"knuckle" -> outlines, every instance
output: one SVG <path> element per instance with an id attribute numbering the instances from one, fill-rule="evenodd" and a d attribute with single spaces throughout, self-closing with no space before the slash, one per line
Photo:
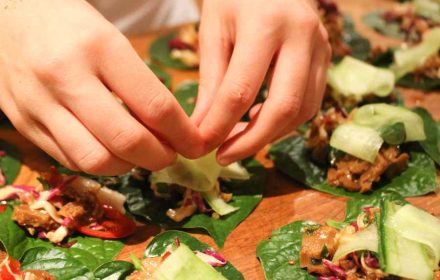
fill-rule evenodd
<path id="1" fill-rule="evenodd" d="M 121 129 L 116 132 L 111 139 L 110 144 L 111 150 L 113 150 L 118 154 L 129 154 L 134 152 L 142 144 L 144 137 L 142 131 L 134 127 L 128 127 Z"/>
<path id="2" fill-rule="evenodd" d="M 252 87 L 249 82 L 243 81 L 235 81 L 230 84 L 227 94 L 228 101 L 232 109 L 241 109 L 251 104 L 252 100 L 251 98 L 252 94 Z"/>
<path id="3" fill-rule="evenodd" d="M 284 100 L 284 102 L 283 102 L 279 105 L 277 113 L 280 117 L 280 118 L 285 120 L 294 119 L 298 114 L 300 110 L 300 106 L 299 102 L 295 101 L 290 101 Z"/>
<path id="4" fill-rule="evenodd" d="M 321 24 L 321 22 L 319 16 L 313 11 L 307 11 L 303 13 L 297 13 L 297 17 L 296 18 L 298 27 L 299 27 L 302 32 L 313 33 L 313 34 L 318 31 Z"/>
<path id="5" fill-rule="evenodd" d="M 66 71 L 66 64 L 61 56 L 53 55 L 47 56 L 39 56 L 34 58 L 31 63 L 31 67 L 37 78 L 45 83 L 50 85 L 59 83 L 64 79 Z"/>
<path id="6" fill-rule="evenodd" d="M 168 96 L 164 94 L 156 94 L 148 101 L 146 113 L 147 112 L 148 123 L 154 125 L 159 123 L 170 117 L 174 112 L 175 108 L 175 104 L 173 103 L 173 99 Z"/>
<path id="7" fill-rule="evenodd" d="M 109 153 L 104 152 L 97 149 L 92 149 L 84 151 L 80 154 L 76 163 L 75 163 L 78 167 L 80 169 L 85 172 L 89 174 L 98 175 L 102 174 L 102 172 L 110 161 L 111 157 Z"/>

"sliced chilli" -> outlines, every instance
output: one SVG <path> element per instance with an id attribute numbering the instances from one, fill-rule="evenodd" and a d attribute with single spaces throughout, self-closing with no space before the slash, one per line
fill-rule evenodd
<path id="1" fill-rule="evenodd" d="M 136 229 L 136 225 L 134 221 L 125 215 L 109 206 L 105 205 L 103 207 L 104 211 L 104 215 L 98 226 L 89 225 L 85 226 L 80 226 L 76 230 L 86 235 L 100 238 L 109 239 L 117 239 L 126 237 L 134 233 Z"/>
<path id="2" fill-rule="evenodd" d="M 17 276 L 21 276 L 20 267 L 20 262 L 10 257 L 7 257 L 6 259 L 1 262 L 0 271 L 0 279 L 5 280 L 15 280 Z"/>

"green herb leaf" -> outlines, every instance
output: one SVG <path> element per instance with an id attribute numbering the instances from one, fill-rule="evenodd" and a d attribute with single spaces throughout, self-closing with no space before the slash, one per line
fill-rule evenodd
<path id="1" fill-rule="evenodd" d="M 152 63 L 147 63 L 147 65 L 150 69 L 163 83 L 168 89 L 171 89 L 172 83 L 172 78 L 170 74 L 169 74 L 164 70 L 158 66 Z"/>
<path id="2" fill-rule="evenodd" d="M 214 250 L 206 244 L 201 242 L 195 238 L 188 234 L 180 231 L 170 230 L 171 231 L 166 231 L 154 237 L 147 247 L 145 253 L 145 257 L 150 257 L 161 256 L 165 251 L 170 244 L 174 244 L 176 238 L 178 238 L 181 243 L 186 245 L 194 251 L 203 251 L 207 249 Z M 229 261 L 225 266 L 219 267 L 214 267 L 217 271 L 221 273 L 224 277 L 230 280 L 239 280 L 244 279 L 241 273 L 235 269 Z"/>
<path id="3" fill-rule="evenodd" d="M 177 89 L 175 90 L 174 95 L 185 112 L 188 116 L 191 116 L 194 110 L 196 102 L 196 100 L 198 92 L 198 82 L 194 81 L 187 81 L 179 85 Z"/>
<path id="4" fill-rule="evenodd" d="M 179 60 L 171 58 L 170 54 L 171 50 L 168 45 L 169 41 L 175 37 L 177 33 L 173 32 L 168 34 L 167 34 L 156 39 L 151 45 L 149 49 L 149 55 L 151 59 L 160 64 L 168 67 L 183 70 L 195 70 L 196 68 L 188 66 Z"/>
<path id="5" fill-rule="evenodd" d="M 12 184 L 17 176 L 20 170 L 21 166 L 21 162 L 20 155 L 17 148 L 5 141 L 0 140 L 0 151 L 3 151 L 7 154 L 4 156 L 0 156 L 0 168 L 6 180 L 6 184 Z"/>
<path id="6" fill-rule="evenodd" d="M 133 272 L 134 268 L 133 264 L 123 261 L 111 261 L 113 262 L 109 262 L 105 263 L 99 267 L 94 271 L 94 276 L 96 280 L 124 280 L 129 275 Z"/>
<path id="7" fill-rule="evenodd" d="M 300 263 L 299 258 L 303 236 L 305 228 L 316 225 L 316 223 L 308 221 L 296 221 L 280 228 L 272 232 L 270 239 L 261 241 L 258 246 L 256 254 L 262 265 L 266 280 L 282 280 L 289 279 L 293 280 L 302 279 L 307 280 L 316 279 L 316 277 L 308 273 L 307 270 L 300 269 Z"/>
<path id="8" fill-rule="evenodd" d="M 418 89 L 419 89 L 423 91 L 431 91 L 435 90 L 440 89 L 440 79 L 438 78 L 433 79 L 425 78 L 417 78 L 412 74 L 408 74 L 404 76 L 397 80 L 396 85 L 403 87 Z"/>
<path id="9" fill-rule="evenodd" d="M 380 129 L 380 132 L 381 136 L 385 142 L 391 145 L 399 145 L 405 142 L 406 137 L 406 133 L 405 126 L 402 122 L 398 122 L 384 127 Z"/>
<path id="10" fill-rule="evenodd" d="M 343 41 L 350 47 L 351 51 L 350 55 L 358 59 L 362 60 L 366 60 L 369 55 L 371 47 L 369 42 L 366 38 L 362 36 L 356 31 L 353 19 L 349 15 L 344 15 L 343 32 Z M 334 57 L 332 61 L 339 61 L 343 57 Z"/>
<path id="11" fill-rule="evenodd" d="M 419 115 L 423 119 L 425 132 L 427 139 L 419 142 L 421 146 L 428 155 L 440 166 L 440 136 L 438 130 L 437 124 L 428 111 L 422 108 L 416 108 L 412 110 Z"/>

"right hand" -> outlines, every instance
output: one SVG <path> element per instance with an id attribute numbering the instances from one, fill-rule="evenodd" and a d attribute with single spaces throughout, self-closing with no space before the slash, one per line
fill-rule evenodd
<path id="1" fill-rule="evenodd" d="M 137 55 L 126 38 L 85 1 L 71 0 L 34 0 L 20 1 L 0 0 L 0 107 L 19 131 L 46 152 L 68 168 L 98 175 L 112 175 L 124 173 L 136 165 L 152 170 L 158 170 L 172 163 L 178 153 L 191 158 L 199 156 L 203 151 L 203 143 L 196 127 L 185 114 L 173 96 Z M 112 92 L 128 106 L 132 115 L 112 96 Z"/>

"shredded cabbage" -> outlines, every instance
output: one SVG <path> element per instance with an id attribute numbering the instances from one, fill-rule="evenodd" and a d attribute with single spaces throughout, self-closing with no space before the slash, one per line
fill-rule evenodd
<path id="1" fill-rule="evenodd" d="M 346 56 L 338 65 L 334 66 L 329 69 L 327 78 L 328 82 L 336 93 L 348 97 L 352 97 L 359 101 L 361 101 L 364 96 L 371 94 L 381 97 L 388 96 L 392 91 L 394 87 L 395 79 L 393 72 L 387 69 L 378 68 L 349 56 Z"/>
<path id="2" fill-rule="evenodd" d="M 440 28 L 434 28 L 429 31 L 425 33 L 422 42 L 416 46 L 411 48 L 402 48 L 394 52 L 394 63 L 391 67 L 397 78 L 402 77 L 407 74 L 424 64 L 427 59 L 438 52 L 440 48 Z"/>
<path id="3" fill-rule="evenodd" d="M 375 224 L 371 224 L 366 228 L 362 230 L 358 231 L 353 234 L 346 234 L 341 236 L 338 241 L 338 246 L 337 250 L 334 255 L 332 262 L 335 263 L 341 258 L 353 252 L 365 250 L 374 252 L 378 252 L 378 236 L 377 227 Z"/>

